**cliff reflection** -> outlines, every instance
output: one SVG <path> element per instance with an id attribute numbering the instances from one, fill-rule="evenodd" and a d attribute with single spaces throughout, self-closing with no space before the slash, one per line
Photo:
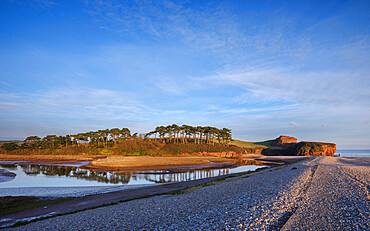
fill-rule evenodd
<path id="1" fill-rule="evenodd" d="M 55 176 L 76 178 L 84 180 L 115 184 L 125 184 L 139 182 L 142 184 L 159 183 L 166 183 L 186 181 L 206 178 L 229 174 L 229 168 L 215 169 L 183 170 L 166 170 L 146 171 L 104 172 L 100 172 L 76 167 L 72 167 L 48 165 L 20 165 L 25 174 L 37 176 L 38 175 Z M 14 169 L 17 165 L 10 165 L 0 165 L 1 167 L 9 169 Z"/>

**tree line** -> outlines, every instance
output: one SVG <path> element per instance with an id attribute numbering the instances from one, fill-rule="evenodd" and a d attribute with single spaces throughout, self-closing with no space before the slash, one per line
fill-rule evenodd
<path id="1" fill-rule="evenodd" d="M 207 127 L 199 126 L 193 126 L 185 125 L 179 126 L 175 124 L 165 126 L 157 126 L 154 131 L 152 131 L 146 134 L 145 137 L 150 137 L 154 135 L 156 140 L 157 134 L 163 142 L 186 143 L 191 141 L 197 144 L 201 144 L 203 143 L 210 144 L 214 144 L 216 138 L 220 144 L 221 143 L 227 144 L 232 140 L 231 129 L 226 128 L 220 129 L 215 127 L 205 126 Z"/>
<path id="2" fill-rule="evenodd" d="M 213 144 L 214 146 L 216 140 L 221 144 L 228 145 L 232 139 L 231 130 L 227 128 L 219 129 L 215 127 L 205 126 L 207 127 L 199 126 L 179 125 L 173 124 L 172 125 L 162 126 L 157 126 L 154 130 L 144 134 L 133 133 L 127 128 L 114 128 L 75 134 L 62 136 L 48 135 L 42 138 L 38 136 L 28 136 L 19 146 L 16 142 L 6 143 L 0 147 L 6 150 L 23 149 L 41 149 L 45 148 L 56 149 L 62 147 L 85 145 L 100 147 L 114 146 L 121 143 L 128 143 L 135 140 L 152 141 L 161 142 L 165 144 L 170 143 L 188 143 L 190 142 L 196 144 Z"/>

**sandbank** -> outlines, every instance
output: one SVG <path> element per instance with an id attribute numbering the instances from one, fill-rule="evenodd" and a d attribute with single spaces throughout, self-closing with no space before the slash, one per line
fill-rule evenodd
<path id="1" fill-rule="evenodd" d="M 233 164 L 237 161 L 235 159 L 223 158 L 219 157 L 201 156 L 193 156 L 171 157 L 166 157 L 138 156 L 113 156 L 108 158 L 97 159 L 93 160 L 88 167 L 95 168 L 110 168 L 131 169 L 135 169 L 139 168 L 144 169 L 156 169 L 160 168 L 165 169 L 171 168 L 190 167 L 199 167 L 203 168 L 208 167 L 223 165 L 227 164 L 228 165 Z"/>
<path id="2" fill-rule="evenodd" d="M 140 168 L 144 169 L 149 168 L 153 168 L 154 166 L 161 167 L 165 166 L 171 168 L 171 166 L 181 167 L 190 165 L 205 165 L 201 167 L 207 167 L 208 164 L 212 166 L 227 162 L 227 164 L 231 164 L 235 163 L 235 159 L 211 156 L 177 156 L 173 157 L 163 156 L 106 156 L 82 155 L 10 155 L 2 154 L 0 157 L 0 161 L 12 161 L 17 162 L 24 161 L 28 164 L 69 164 L 73 166 L 79 163 L 88 163 L 85 161 L 92 161 L 87 167 L 94 168 Z M 196 166 L 189 166 L 194 167 Z"/>

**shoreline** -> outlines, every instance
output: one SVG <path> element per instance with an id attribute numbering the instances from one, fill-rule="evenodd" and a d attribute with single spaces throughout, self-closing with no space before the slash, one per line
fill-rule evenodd
<path id="1" fill-rule="evenodd" d="M 110 189 L 104 193 L 100 192 L 93 194 L 88 194 L 81 197 L 72 198 L 68 201 L 56 204 L 52 204 L 44 208 L 38 207 L 11 214 L 5 215 L 0 218 L 0 227 L 5 227 L 17 221 L 28 221 L 29 217 L 33 219 L 40 217 L 47 217 L 50 213 L 57 214 L 74 213 L 74 211 L 85 210 L 94 207 L 106 207 L 103 205 L 121 203 L 127 201 L 136 201 L 142 198 L 149 198 L 158 196 L 175 195 L 177 191 L 181 194 L 181 190 L 187 190 L 193 187 L 202 187 L 213 182 L 218 181 L 222 182 L 222 181 L 231 177 L 237 179 L 246 175 L 252 175 L 261 173 L 269 169 L 263 169 L 261 170 L 251 171 L 240 173 L 235 173 L 227 175 L 218 176 L 188 181 L 169 183 L 155 185 L 130 185 L 127 187 L 123 186 L 91 187 L 91 190 Z M 73 188 L 70 189 L 77 189 L 77 187 Z"/>
<path id="2" fill-rule="evenodd" d="M 192 168 L 197 169 L 219 167 L 228 167 L 236 164 L 237 159 L 209 156 L 176 156 L 178 157 L 171 156 L 167 157 L 137 156 L 71 156 L 65 155 L 61 156 L 47 155 L 31 155 L 27 156 L 19 155 L 0 155 L 0 161 L 7 162 L 6 164 L 13 164 L 17 163 L 21 164 L 40 165 L 38 164 L 51 165 L 56 165 L 78 167 L 100 171 L 123 171 L 146 170 L 156 170 L 177 169 Z"/>
<path id="3" fill-rule="evenodd" d="M 293 162 L 302 159 L 309 157 L 307 156 L 265 156 L 253 154 L 247 154 L 237 158 L 228 158 L 216 156 L 202 155 L 186 155 L 182 154 L 177 156 L 172 155 L 166 156 L 105 156 L 101 155 L 97 156 L 93 155 L 16 155 L 0 154 L 0 161 L 7 161 L 17 163 L 35 164 L 60 165 L 78 167 L 84 167 L 97 170 L 97 169 L 112 170 L 116 169 L 129 170 L 146 170 L 163 168 L 167 169 L 182 168 L 190 168 L 199 166 L 204 168 L 216 166 L 228 165 L 232 165 L 244 161 L 257 161 L 266 164 L 279 165 Z"/>
<path id="4" fill-rule="evenodd" d="M 365 176 L 369 174 L 370 158 L 314 157 L 295 163 L 250 173 L 238 174 L 192 181 L 160 185 L 131 190 L 114 192 L 88 196 L 60 204 L 51 205 L 46 208 L 39 208 L 1 217 L 3 219 L 17 220 L 29 217 L 33 217 L 52 212 L 59 214 L 60 210 L 70 213 L 64 209 L 72 209 L 67 204 L 78 210 L 78 206 L 86 206 L 88 210 L 69 214 L 31 223 L 25 226 L 21 226 L 14 229 L 19 230 L 25 229 L 34 230 L 40 229 L 49 230 L 56 227 L 71 228 L 76 228 L 75 220 L 83 220 L 77 228 L 89 228 L 99 224 L 112 229 L 116 227 L 114 220 L 119 219 L 119 228 L 134 229 L 154 227 L 145 225 L 151 224 L 163 229 L 195 228 L 205 224 L 204 229 L 212 229 L 213 225 L 220 228 L 234 227 L 253 228 L 291 230 L 298 226 L 300 230 L 306 230 L 310 227 L 314 227 L 318 230 L 329 227 L 334 230 L 350 228 L 355 224 L 365 230 L 370 219 L 366 215 L 369 211 L 366 205 L 369 194 L 364 188 L 370 181 Z M 340 208 L 354 207 L 359 213 L 352 213 L 349 220 L 346 210 Z M 128 221 L 122 214 L 133 214 Z M 146 207 L 150 215 L 143 213 L 142 206 Z M 311 213 L 312 210 L 325 211 L 325 213 Z M 192 216 L 193 211 L 197 211 L 197 217 Z M 353 192 L 360 197 L 352 197 Z M 87 206 L 84 202 L 94 203 Z M 241 220 L 237 217 L 248 217 Z M 348 195 L 343 192 L 350 192 Z"/>
<path id="5" fill-rule="evenodd" d="M 228 166 L 234 165 L 237 161 L 235 159 L 215 157 L 190 156 L 180 157 L 163 157 L 141 156 L 127 156 L 123 157 L 119 156 L 113 156 L 111 157 L 97 159 L 93 160 L 90 164 L 84 167 L 91 169 L 106 170 L 112 169 L 124 171 L 137 170 L 158 170 L 189 168 L 206 168 Z"/>
<path id="6" fill-rule="evenodd" d="M 227 158 L 211 156 L 162 156 L 158 157 L 146 156 L 92 156 L 87 155 L 81 156 L 63 155 L 59 156 L 49 155 L 31 155 L 27 156 L 19 155 L 0 155 L 0 161 L 4 164 L 15 164 L 38 165 L 53 165 L 71 167 L 77 167 L 98 172 L 107 172 L 112 171 L 116 172 L 139 171 L 164 170 L 175 170 L 194 169 L 199 170 L 203 169 L 224 168 L 247 165 L 261 165 L 274 166 L 288 164 L 307 158 L 306 156 L 264 156 L 251 154 L 249 155 L 245 155 L 240 158 Z"/>

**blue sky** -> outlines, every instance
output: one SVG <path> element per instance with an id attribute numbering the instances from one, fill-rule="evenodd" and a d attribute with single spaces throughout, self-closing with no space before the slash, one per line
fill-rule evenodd
<path id="1" fill-rule="evenodd" d="M 183 124 L 223 127 L 232 128 L 234 138 L 253 141 L 272 139 L 282 134 L 294 136 L 301 140 L 336 142 L 339 148 L 370 148 L 370 1 L 142 1 L 108 1 L 0 0 L 0 138 L 24 138 L 30 135 L 44 136 L 48 134 L 62 135 L 114 127 L 127 127 L 136 132 L 146 132 L 158 125 Z"/>

